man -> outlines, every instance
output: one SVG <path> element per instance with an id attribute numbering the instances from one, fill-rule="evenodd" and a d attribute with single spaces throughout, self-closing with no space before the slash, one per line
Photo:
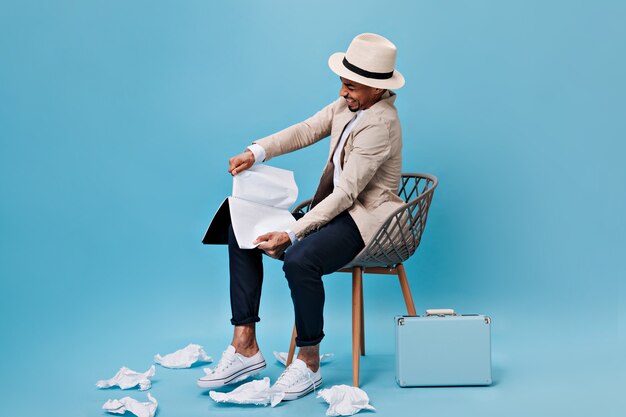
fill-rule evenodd
<path id="1" fill-rule="evenodd" d="M 257 237 L 258 249 L 239 249 L 231 227 L 229 235 L 230 286 L 232 317 L 231 322 L 235 327 L 232 341 L 217 365 L 198 381 L 198 386 L 212 388 L 244 380 L 266 366 L 256 340 L 255 323 L 259 321 L 258 313 L 263 275 L 262 258 L 263 251 L 271 257 L 285 259 L 283 268 L 290 288 L 294 307 L 297 336 L 296 341 L 299 351 L 296 359 L 280 376 L 273 388 L 284 391 L 286 400 L 299 398 L 315 390 L 322 382 L 319 366 L 319 345 L 323 337 L 323 317 L 324 291 L 322 276 L 336 271 L 351 261 L 362 249 L 389 214 L 403 203 L 396 194 L 401 174 L 401 129 L 394 103 L 395 95 L 391 90 L 404 86 L 404 78 L 395 68 L 396 48 L 388 39 L 375 34 L 360 34 L 352 41 L 346 53 L 334 53 L 329 60 L 329 67 L 341 78 L 340 98 L 307 120 L 255 142 L 243 153 L 229 159 L 229 173 L 235 175 L 262 161 L 303 148 L 331 135 L 330 154 L 310 211 L 293 223 L 289 230 L 268 233 Z"/>

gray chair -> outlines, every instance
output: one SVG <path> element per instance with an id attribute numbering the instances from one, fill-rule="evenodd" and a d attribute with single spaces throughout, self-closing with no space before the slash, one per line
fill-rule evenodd
<path id="1" fill-rule="evenodd" d="M 359 387 L 360 354 L 365 356 L 363 298 L 362 279 L 363 273 L 397 275 L 409 315 L 417 315 L 403 264 L 418 248 L 425 226 L 429 209 L 438 180 L 435 176 L 428 174 L 403 173 L 397 194 L 406 202 L 388 217 L 365 248 L 347 265 L 338 271 L 352 273 L 352 343 L 353 365 L 353 386 Z M 287 366 L 294 359 L 296 330 L 294 325 L 287 361 Z M 312 198 L 299 204 L 292 212 L 305 214 L 309 210 Z"/>

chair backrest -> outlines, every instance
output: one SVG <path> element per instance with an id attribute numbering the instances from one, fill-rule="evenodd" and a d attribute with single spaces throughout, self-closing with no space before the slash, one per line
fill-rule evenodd
<path id="1" fill-rule="evenodd" d="M 380 266 L 393 266 L 405 261 L 415 252 L 421 241 L 434 191 L 438 183 L 437 177 L 429 174 L 411 173 L 403 173 L 399 185 L 398 194 L 406 203 L 394 211 L 379 228 L 373 238 L 359 254 L 346 267 L 359 266 L 363 267 Z M 293 212 L 305 213 L 309 210 L 312 198 L 303 202 L 295 208 Z"/>

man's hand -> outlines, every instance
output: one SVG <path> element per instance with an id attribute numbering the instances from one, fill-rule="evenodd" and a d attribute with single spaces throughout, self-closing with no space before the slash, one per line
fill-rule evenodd
<path id="1" fill-rule="evenodd" d="M 229 159 L 229 165 L 228 172 L 234 176 L 243 171 L 249 168 L 254 164 L 255 160 L 254 154 L 248 149 L 242 153 Z"/>
<path id="2" fill-rule="evenodd" d="M 263 250 L 268 255 L 274 258 L 278 259 L 287 248 L 291 245 L 291 241 L 287 232 L 270 232 L 257 237 L 253 243 L 256 244 L 263 242 L 257 247 Z"/>

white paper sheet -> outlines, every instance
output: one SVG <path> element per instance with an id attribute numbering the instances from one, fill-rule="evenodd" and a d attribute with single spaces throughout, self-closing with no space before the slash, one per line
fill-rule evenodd
<path id="1" fill-rule="evenodd" d="M 295 220 L 289 211 L 276 208 L 236 198 L 230 197 L 229 204 L 234 234 L 241 249 L 250 249 L 259 246 L 253 243 L 256 238 L 261 235 L 270 232 L 286 230 Z"/>
<path id="2" fill-rule="evenodd" d="M 282 169 L 266 165 L 260 164 L 252 167 L 238 174 L 233 177 L 233 185 L 232 196 L 238 198 L 244 199 L 280 209 L 287 210 L 293 205 L 297 198 L 298 194 L 298 190 L 292 171 Z"/>
<path id="3" fill-rule="evenodd" d="M 267 405 L 269 404 L 273 407 L 280 403 L 285 396 L 285 392 L 275 391 L 270 388 L 270 379 L 266 377 L 261 380 L 256 380 L 243 384 L 232 391 L 226 392 L 210 391 L 209 395 L 216 402 L 242 404 Z"/>
<path id="4" fill-rule="evenodd" d="M 256 165 L 233 177 L 233 190 L 232 195 L 229 199 L 230 214 L 234 233 L 240 248 L 249 249 L 257 246 L 252 243 L 258 236 L 268 232 L 285 230 L 295 221 L 288 209 L 293 205 L 297 198 L 298 190 L 294 177 L 293 172 L 265 165 Z"/>
<path id="5" fill-rule="evenodd" d="M 95 383 L 98 388 L 109 388 L 115 386 L 119 386 L 122 390 L 132 388 L 138 385 L 142 391 L 151 388 L 151 383 L 150 379 L 155 375 L 155 368 L 153 364 L 145 373 L 139 373 L 126 367 L 122 367 L 116 374 L 115 376 L 107 380 L 100 380 Z"/>
<path id="6" fill-rule="evenodd" d="M 154 361 L 164 367 L 176 369 L 187 368 L 198 362 L 211 362 L 212 358 L 206 354 L 201 345 L 195 344 L 190 344 L 185 347 L 174 352 L 163 356 L 157 353 L 154 357 Z"/>
<path id="7" fill-rule="evenodd" d="M 365 392 L 360 388 L 344 385 L 335 385 L 328 389 L 323 389 L 319 391 L 317 397 L 322 398 L 330 405 L 326 413 L 327 416 L 347 416 L 355 414 L 364 409 L 375 411 L 375 408 L 369 404 L 369 398 Z"/>
<path id="8" fill-rule="evenodd" d="M 140 402 L 130 397 L 125 397 L 121 399 L 109 400 L 103 404 L 102 408 L 108 413 L 123 414 L 127 411 L 132 413 L 139 417 L 154 417 L 158 404 L 157 400 L 148 393 L 148 402 Z"/>
<path id="9" fill-rule="evenodd" d="M 288 352 L 282 352 L 274 351 L 273 353 L 275 358 L 281 363 L 286 366 L 287 356 L 288 358 Z M 329 353 L 327 354 L 320 354 L 320 362 L 327 362 L 331 360 L 334 355 L 333 353 Z"/>

